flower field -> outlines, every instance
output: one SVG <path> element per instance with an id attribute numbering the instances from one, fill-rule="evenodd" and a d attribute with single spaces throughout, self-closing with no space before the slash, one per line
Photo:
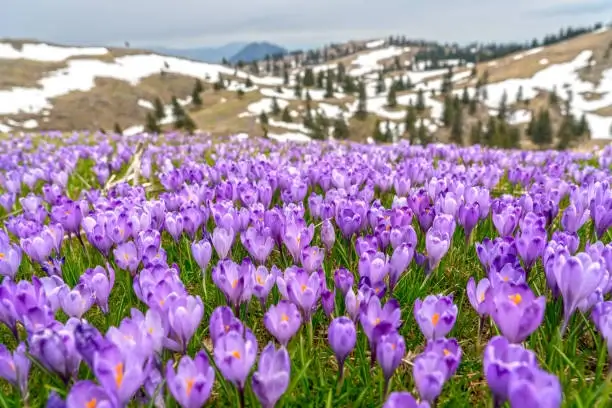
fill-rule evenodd
<path id="1" fill-rule="evenodd" d="M 594 153 L 505 151 L 477 147 L 342 144 L 338 143 L 280 144 L 264 139 L 213 139 L 205 135 L 120 135 L 47 133 L 0 140 L 0 275 L 0 408 L 19 407 L 265 407 L 609 407 L 611 397 L 612 315 L 612 147 Z"/>

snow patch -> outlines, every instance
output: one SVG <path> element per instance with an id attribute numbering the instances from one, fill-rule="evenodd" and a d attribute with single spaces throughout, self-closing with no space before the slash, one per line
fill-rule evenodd
<path id="1" fill-rule="evenodd" d="M 290 142 L 303 143 L 307 143 L 311 141 L 310 137 L 301 133 L 290 133 L 276 134 L 268 133 L 268 137 L 282 143 Z"/>
<path id="2" fill-rule="evenodd" d="M 550 61 L 546 58 L 542 58 L 544 59 L 540 59 L 539 64 L 542 65 L 547 65 L 549 62 Z"/>
<path id="3" fill-rule="evenodd" d="M 5 59 L 22 59 L 39 61 L 44 62 L 59 62 L 75 56 L 100 56 L 108 53 L 108 49 L 103 47 L 62 47 L 45 44 L 37 44 L 27 43 L 22 45 L 20 50 L 15 49 L 11 44 L 0 43 L 0 58 Z"/>
<path id="4" fill-rule="evenodd" d="M 264 98 L 259 101 L 252 103 L 248 105 L 247 110 L 253 114 L 259 115 L 262 111 L 268 113 L 272 111 L 272 105 L 273 99 L 269 98 Z M 286 101 L 281 99 L 277 99 L 277 103 L 280 109 L 284 109 L 289 103 Z"/>
<path id="5" fill-rule="evenodd" d="M 373 48 L 377 48 L 385 44 L 385 40 L 380 39 L 382 40 L 374 40 L 367 43 L 366 44 L 366 48 L 370 48 L 369 49 Z"/>

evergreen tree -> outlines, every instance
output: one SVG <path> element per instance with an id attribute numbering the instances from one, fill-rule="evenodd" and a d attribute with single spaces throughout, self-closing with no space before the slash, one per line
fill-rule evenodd
<path id="1" fill-rule="evenodd" d="M 386 86 L 384 77 L 382 72 L 379 72 L 378 79 L 376 85 L 376 93 L 379 94 L 384 93 L 386 90 Z"/>
<path id="2" fill-rule="evenodd" d="M 186 113 L 183 119 L 183 128 L 187 134 L 193 134 L 196 129 L 196 125 L 192 118 L 188 115 Z"/>
<path id="3" fill-rule="evenodd" d="M 112 131 L 116 134 L 121 135 L 123 134 L 123 131 L 120 126 L 116 121 L 114 125 L 114 130 Z"/>
<path id="4" fill-rule="evenodd" d="M 331 71 L 328 71 L 328 73 L 326 79 L 326 91 L 324 95 L 324 98 L 333 98 L 334 96 L 333 76 L 331 75 Z"/>
<path id="5" fill-rule="evenodd" d="M 334 139 L 339 140 L 344 140 L 348 139 L 349 135 L 349 129 L 341 113 L 334 121 L 333 128 L 333 135 Z"/>
<path id="6" fill-rule="evenodd" d="M 558 98 L 556 86 L 554 86 L 552 90 L 549 94 L 549 104 L 554 107 L 555 106 L 557 106 L 558 102 Z"/>
<path id="7" fill-rule="evenodd" d="M 416 130 L 415 126 L 417 117 L 415 110 L 413 106 L 408 106 L 406 111 L 406 115 L 404 121 L 405 132 L 409 135 L 411 142 L 416 135 Z"/>
<path id="8" fill-rule="evenodd" d="M 158 121 L 160 121 L 164 119 L 166 115 L 165 114 L 165 108 L 162 102 L 159 97 L 156 97 L 154 101 L 154 118 Z"/>
<path id="9" fill-rule="evenodd" d="M 417 92 L 417 96 L 416 109 L 418 113 L 423 113 L 425 110 L 425 105 L 423 92 L 422 88 L 419 88 Z"/>
<path id="10" fill-rule="evenodd" d="M 225 89 L 225 81 L 221 73 L 219 73 L 218 79 L 216 83 L 213 85 L 213 89 L 216 91 L 218 91 L 224 89 Z"/>
<path id="11" fill-rule="evenodd" d="M 301 78 L 299 74 L 296 74 L 295 81 L 294 90 L 294 94 L 296 98 L 301 99 L 302 97 L 302 93 Z"/>
<path id="12" fill-rule="evenodd" d="M 573 131 L 574 133 L 573 125 L 566 117 L 562 122 L 558 130 L 557 135 L 557 149 L 562 150 L 567 149 L 570 145 L 573 138 Z"/>
<path id="13" fill-rule="evenodd" d="M 364 120 L 367 116 L 367 98 L 365 85 L 363 81 L 360 81 L 359 85 L 358 104 L 356 113 L 356 117 L 361 120 Z"/>
<path id="14" fill-rule="evenodd" d="M 283 82 L 284 86 L 288 86 L 290 81 L 289 80 L 289 73 L 287 69 L 284 69 L 283 72 Z"/>
<path id="15" fill-rule="evenodd" d="M 271 114 L 274 116 L 276 116 L 280 114 L 281 112 L 281 110 L 278 104 L 277 98 L 275 97 L 272 98 L 271 107 Z"/>
<path id="16" fill-rule="evenodd" d="M 259 120 L 262 130 L 264 134 L 264 137 L 267 137 L 268 133 L 269 124 L 269 120 L 267 114 L 263 111 L 262 111 L 259 116 Z"/>
<path id="17" fill-rule="evenodd" d="M 581 137 L 587 135 L 587 137 L 590 133 L 588 122 L 587 122 L 585 114 L 583 113 L 577 125 L 576 134 L 576 136 Z"/>
<path id="18" fill-rule="evenodd" d="M 321 89 L 324 88 L 325 84 L 325 75 L 323 71 L 322 70 L 318 72 L 317 76 L 316 87 Z"/>
<path id="19" fill-rule="evenodd" d="M 476 98 L 472 98 L 469 103 L 468 108 L 468 113 L 469 115 L 473 115 L 476 113 L 477 109 L 477 100 Z"/>
<path id="20" fill-rule="evenodd" d="M 388 107 L 393 108 L 397 106 L 397 87 L 395 82 L 394 84 L 392 84 L 387 95 L 387 103 Z"/>
<path id="21" fill-rule="evenodd" d="M 289 109 L 288 107 L 285 107 L 282 112 L 281 120 L 284 122 L 292 122 L 292 118 L 290 114 Z"/>
<path id="22" fill-rule="evenodd" d="M 194 92 L 201 93 L 204 91 L 204 87 L 200 79 L 196 79 L 195 81 L 194 88 Z"/>
<path id="23" fill-rule="evenodd" d="M 544 109 L 539 112 L 534 124 L 533 129 L 531 129 L 531 139 L 533 143 L 540 147 L 544 147 L 550 145 L 552 142 L 553 131 L 548 110 Z"/>
<path id="24" fill-rule="evenodd" d="M 389 120 L 386 121 L 385 130 L 383 134 L 384 142 L 387 143 L 391 143 L 393 140 L 393 133 L 391 129 L 390 122 Z"/>
<path id="25" fill-rule="evenodd" d="M 160 133 L 161 131 L 159 124 L 155 116 L 151 112 L 147 112 L 146 117 L 145 127 L 145 131 L 148 133 Z"/>
<path id="26" fill-rule="evenodd" d="M 427 145 L 429 142 L 429 134 L 427 128 L 426 128 L 423 120 L 421 118 L 420 123 L 417 132 L 417 137 L 419 141 L 422 145 Z"/>
<path id="27" fill-rule="evenodd" d="M 453 101 L 449 94 L 446 94 L 445 99 L 444 97 L 443 112 L 442 119 L 444 127 L 450 127 L 453 121 L 455 114 L 455 110 L 454 106 Z"/>
<path id="28" fill-rule="evenodd" d="M 245 82 L 245 86 L 246 88 L 250 88 L 254 86 L 254 85 L 250 77 L 247 77 L 247 78 Z"/>
<path id="29" fill-rule="evenodd" d="M 470 130 L 470 145 L 474 145 L 481 144 L 482 132 L 482 123 L 479 119 L 476 124 L 472 125 L 471 129 Z"/>
<path id="30" fill-rule="evenodd" d="M 523 102 L 523 89 L 522 85 L 519 87 L 517 91 L 516 98 L 516 102 L 519 103 Z"/>
<path id="31" fill-rule="evenodd" d="M 413 85 L 411 81 L 410 76 L 407 76 L 405 81 L 404 84 L 404 88 L 405 90 L 409 90 L 413 89 Z"/>
<path id="32" fill-rule="evenodd" d="M 311 87 L 315 85 L 315 79 L 314 74 L 312 68 L 307 68 L 304 73 L 303 84 L 304 87 Z"/>
<path id="33" fill-rule="evenodd" d="M 464 87 L 463 90 L 461 100 L 462 104 L 467 106 L 470 102 L 470 99 L 467 87 Z"/>
<path id="34" fill-rule="evenodd" d="M 385 138 L 384 134 L 381 130 L 381 119 L 377 118 L 374 129 L 373 134 L 373 139 L 377 142 L 384 142 L 384 138 Z"/>
<path id="35" fill-rule="evenodd" d="M 339 83 L 341 83 L 345 81 L 346 74 L 346 70 L 344 64 L 341 62 L 337 64 L 337 78 L 336 78 Z"/>
<path id="36" fill-rule="evenodd" d="M 186 114 L 183 108 L 179 103 L 176 97 L 173 96 L 171 102 L 172 109 L 172 113 L 174 118 L 174 125 L 175 129 L 181 129 L 184 127 Z"/>
<path id="37" fill-rule="evenodd" d="M 193 89 L 191 97 L 192 99 L 191 101 L 194 106 L 198 108 L 202 106 L 202 100 L 200 96 L 200 91 L 198 91 L 199 88 L 196 81 L 196 84 Z"/>
<path id="38" fill-rule="evenodd" d="M 520 146 L 520 130 L 515 126 L 511 126 L 508 131 L 508 137 L 507 135 L 508 143 L 508 147 L 511 148 L 519 148 Z"/>
<path id="39" fill-rule="evenodd" d="M 452 125 L 451 129 L 450 138 L 451 142 L 457 145 L 463 145 L 463 123 L 462 112 L 460 109 L 454 112 Z"/>
<path id="40" fill-rule="evenodd" d="M 500 103 L 498 109 L 498 118 L 503 121 L 506 120 L 507 114 L 507 94 L 505 90 L 504 91 L 500 100 Z"/>
<path id="41" fill-rule="evenodd" d="M 236 91 L 238 99 L 242 99 L 245 93 L 243 89 L 241 88 L 240 88 Z"/>
<path id="42" fill-rule="evenodd" d="M 344 93 L 351 95 L 352 94 L 357 91 L 357 87 L 353 79 L 354 78 L 349 75 L 345 75 L 347 76 L 344 76 L 343 89 Z"/>

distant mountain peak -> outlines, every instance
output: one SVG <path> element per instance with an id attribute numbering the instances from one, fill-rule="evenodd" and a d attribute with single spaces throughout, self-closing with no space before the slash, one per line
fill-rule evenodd
<path id="1" fill-rule="evenodd" d="M 259 42 L 252 42 L 246 45 L 237 53 L 230 58 L 228 62 L 235 63 L 239 61 L 250 62 L 263 59 L 267 55 L 287 54 L 288 50 L 287 49 L 278 45 L 265 41 Z"/>

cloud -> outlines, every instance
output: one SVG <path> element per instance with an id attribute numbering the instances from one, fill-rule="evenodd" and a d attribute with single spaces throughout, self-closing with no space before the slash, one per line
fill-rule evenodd
<path id="1" fill-rule="evenodd" d="M 218 45 L 232 41 L 268 40 L 291 46 L 305 47 L 350 39 L 378 38 L 392 34 L 404 34 L 412 38 L 425 38 L 434 40 L 464 42 L 476 40 L 485 41 L 523 40 L 550 32 L 557 32 L 560 26 L 592 24 L 599 16 L 600 11 L 585 11 L 579 15 L 569 12 L 554 12 L 555 8 L 579 7 L 576 0 L 537 0 L 537 7 L 532 0 L 405 0 L 225 0 L 221 1 L 181 0 L 108 0 L 104 1 L 60 0 L 34 0 L 22 1 L 0 0 L 0 36 L 38 39 L 73 44 L 121 44 L 127 40 L 134 46 L 156 45 L 178 47 Z M 587 0 L 587 4 L 600 3 L 612 5 L 609 0 Z"/>

